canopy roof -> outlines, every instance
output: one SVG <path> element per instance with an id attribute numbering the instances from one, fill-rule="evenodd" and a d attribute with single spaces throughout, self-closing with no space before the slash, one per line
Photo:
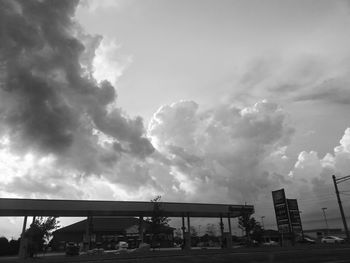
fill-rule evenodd
<path id="1" fill-rule="evenodd" d="M 24 199 L 0 198 L 0 216 L 53 216 L 68 217 L 91 216 L 153 216 L 155 204 L 159 204 L 162 215 L 169 217 L 180 217 L 184 216 L 197 217 L 237 217 L 244 213 L 254 213 L 254 207 L 250 205 L 211 204 L 201 203 L 188 203 L 160 202 L 156 203 L 152 202 L 120 201 L 101 201 L 79 200 L 64 200 L 42 199 Z"/>
<path id="2" fill-rule="evenodd" d="M 133 217 L 94 217 L 91 219 L 91 223 L 93 226 L 93 232 L 118 232 L 122 233 L 131 227 L 135 226 L 139 226 L 140 222 L 139 218 Z M 87 219 L 80 221 L 65 227 L 60 228 L 53 232 L 55 234 L 59 233 L 86 232 L 87 224 Z M 163 232 L 171 232 L 175 229 L 165 225 L 161 227 Z M 147 230 L 149 227 L 149 223 L 143 219 L 143 228 Z"/>

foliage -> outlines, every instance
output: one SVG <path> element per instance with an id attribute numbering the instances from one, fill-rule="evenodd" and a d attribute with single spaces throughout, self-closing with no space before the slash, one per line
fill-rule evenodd
<path id="1" fill-rule="evenodd" d="M 174 236 L 177 238 L 182 238 L 182 230 L 179 228 L 177 228 L 174 233 Z"/>
<path id="2" fill-rule="evenodd" d="M 178 244 L 181 244 L 183 242 L 182 235 L 182 230 L 179 228 L 177 228 L 174 233 L 174 242 Z"/>
<path id="3" fill-rule="evenodd" d="M 206 232 L 205 232 L 207 235 L 212 237 L 217 236 L 217 227 L 213 224 L 207 224 L 206 228 Z"/>
<path id="4" fill-rule="evenodd" d="M 0 237 L 0 256 L 10 255 L 14 255 L 18 254 L 19 248 L 19 240 L 13 240 L 13 239 L 9 241 L 8 240 L 6 237 Z"/>
<path id="5" fill-rule="evenodd" d="M 52 232 L 58 228 L 60 227 L 59 224 L 57 217 L 38 217 L 35 221 L 34 223 L 39 226 L 43 234 L 43 237 L 45 244 L 48 244 L 52 235 Z"/>
<path id="6" fill-rule="evenodd" d="M 150 224 L 149 230 L 152 235 L 152 242 L 156 242 L 158 239 L 159 234 L 163 231 L 164 227 L 170 226 L 167 224 L 170 220 L 169 218 L 165 216 L 161 207 L 161 196 L 158 196 L 151 200 L 153 204 L 153 210 L 152 217 L 145 220 Z"/>
<path id="7" fill-rule="evenodd" d="M 241 215 L 238 220 L 238 225 L 240 229 L 244 230 L 248 241 L 250 241 L 250 239 L 256 240 L 256 241 L 260 242 L 262 238 L 263 232 L 262 228 L 259 222 L 258 223 L 254 217 L 249 217 L 252 215 L 247 213 L 242 213 L 242 217 Z"/>
<path id="8" fill-rule="evenodd" d="M 253 229 L 251 234 L 251 238 L 256 241 L 260 243 L 263 241 L 263 229 L 259 222 L 256 222 L 256 224 Z"/>
<path id="9" fill-rule="evenodd" d="M 0 256 L 7 255 L 7 254 L 9 250 L 9 243 L 7 238 L 5 237 L 0 237 Z"/>
<path id="10" fill-rule="evenodd" d="M 191 226 L 190 229 L 190 233 L 191 237 L 198 237 L 198 233 L 197 229 L 193 226 Z"/>
<path id="11" fill-rule="evenodd" d="M 44 245 L 48 243 L 52 235 L 52 232 L 59 227 L 59 222 L 56 217 L 39 217 L 35 219 L 35 220 L 31 225 L 29 229 L 25 232 L 25 237 L 28 238 L 28 248 L 30 256 L 32 256 L 40 251 L 42 251 L 44 247 Z"/>

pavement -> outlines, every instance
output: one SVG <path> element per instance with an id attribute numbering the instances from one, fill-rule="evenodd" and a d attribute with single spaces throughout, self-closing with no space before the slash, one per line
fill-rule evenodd
<path id="1" fill-rule="evenodd" d="M 106 263 L 119 262 L 151 263 L 156 262 L 163 263 L 170 263 L 177 262 L 186 263 L 199 262 L 207 263 L 218 262 L 222 263 L 227 262 L 244 263 L 249 262 L 290 263 L 294 262 L 301 263 L 341 263 L 350 262 L 350 245 L 309 245 L 294 247 L 267 247 L 245 248 L 225 250 L 217 249 L 193 249 L 189 251 L 178 250 L 180 249 L 150 251 L 143 253 L 124 253 L 117 255 L 114 253 L 106 253 L 102 255 L 83 255 L 71 257 L 67 257 L 62 253 L 49 253 L 44 256 L 39 256 L 38 258 L 22 260 L 16 257 L 5 257 L 0 258 L 0 263 L 17 263 L 21 262 L 28 263 L 36 262 L 45 263 L 82 262 L 97 263 L 102 262 Z"/>

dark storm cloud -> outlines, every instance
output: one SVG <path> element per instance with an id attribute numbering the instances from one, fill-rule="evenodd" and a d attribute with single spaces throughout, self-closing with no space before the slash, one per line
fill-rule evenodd
<path id="1" fill-rule="evenodd" d="M 308 91 L 295 97 L 295 101 L 322 101 L 334 103 L 339 104 L 350 104 L 350 90 L 349 92 L 350 84 L 350 80 L 344 79 L 331 79 L 324 81 L 319 85 Z"/>
<path id="2" fill-rule="evenodd" d="M 97 48 L 102 38 L 98 36 L 92 36 L 84 34 L 73 18 L 78 1 L 64 0 L 57 1 L 53 0 L 41 1 L 30 0 L 16 1 L 0 0 L 0 37 L 1 41 L 0 52 L 1 63 L 0 116 L 0 134 L 9 136 L 12 146 L 22 151 L 33 150 L 44 153 L 65 154 L 69 156 L 69 152 L 78 153 L 79 149 L 71 149 L 75 147 L 86 149 L 91 149 L 90 159 L 102 160 L 106 161 L 117 160 L 116 156 L 110 153 L 106 154 L 93 137 L 93 130 L 97 130 L 108 136 L 121 147 L 109 147 L 120 153 L 127 152 L 136 156 L 144 157 L 153 152 L 153 147 L 148 139 L 144 137 L 144 129 L 142 117 L 131 119 L 119 109 L 107 108 L 117 99 L 114 87 L 107 81 L 98 84 L 92 77 L 92 62 Z M 86 143 L 92 145 L 82 147 Z"/>

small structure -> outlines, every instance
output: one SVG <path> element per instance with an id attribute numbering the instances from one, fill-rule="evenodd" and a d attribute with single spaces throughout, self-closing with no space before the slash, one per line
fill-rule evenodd
<path id="1" fill-rule="evenodd" d="M 101 247 L 105 249 L 115 249 L 116 244 L 120 241 L 124 241 L 128 242 L 130 248 L 138 247 L 140 240 L 139 225 L 140 223 L 138 218 L 132 217 L 93 217 L 91 222 L 93 227 L 91 230 L 90 239 L 90 248 Z M 80 244 L 80 247 L 87 247 L 89 244 L 88 236 L 86 234 L 86 228 L 88 223 L 86 219 L 59 229 L 53 232 L 53 238 L 51 241 L 51 246 L 54 251 L 63 250 L 67 242 L 72 242 Z M 161 233 L 158 235 L 160 247 L 172 247 L 174 242 L 174 236 L 173 234 L 174 228 L 165 226 L 161 228 Z M 149 224 L 147 221 L 143 221 L 143 238 L 144 242 L 149 243 L 150 241 Z"/>
<path id="2" fill-rule="evenodd" d="M 304 233 L 305 235 L 310 237 L 319 241 L 324 237 L 329 235 L 332 236 L 344 237 L 346 236 L 344 232 L 343 232 L 341 228 L 331 228 L 327 229 L 325 228 L 322 228 L 318 229 L 314 229 L 304 230 Z"/>
<path id="3" fill-rule="evenodd" d="M 263 230 L 262 239 L 262 240 L 265 244 L 265 242 L 270 242 L 272 241 L 280 243 L 280 240 L 281 236 L 279 232 L 275 230 L 269 229 L 265 229 L 267 230 Z"/>

